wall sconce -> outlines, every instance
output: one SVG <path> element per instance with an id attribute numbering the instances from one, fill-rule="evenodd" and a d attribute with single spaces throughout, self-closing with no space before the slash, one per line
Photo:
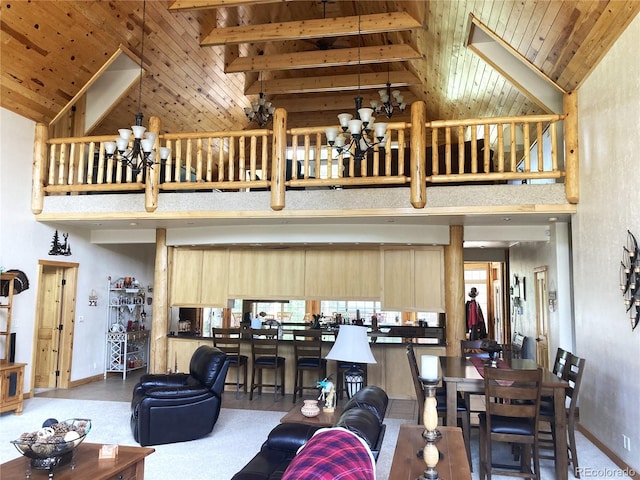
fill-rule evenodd
<path id="1" fill-rule="evenodd" d="M 92 289 L 89 295 L 89 306 L 95 307 L 96 305 L 97 307 L 97 301 L 98 297 L 97 293 L 95 289 Z"/>

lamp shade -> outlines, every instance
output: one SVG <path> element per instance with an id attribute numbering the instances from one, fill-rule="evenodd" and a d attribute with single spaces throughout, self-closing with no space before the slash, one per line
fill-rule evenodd
<path id="1" fill-rule="evenodd" d="M 367 335 L 367 327 L 352 325 L 341 325 L 335 342 L 329 353 L 327 354 L 326 359 L 357 363 L 376 364 L 376 360 L 371 351 Z"/>

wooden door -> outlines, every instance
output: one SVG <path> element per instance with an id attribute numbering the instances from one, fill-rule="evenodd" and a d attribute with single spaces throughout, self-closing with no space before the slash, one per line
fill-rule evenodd
<path id="1" fill-rule="evenodd" d="M 550 362 L 549 355 L 549 321 L 548 298 L 547 271 L 547 267 L 539 267 L 534 269 L 535 283 L 536 326 L 536 347 L 537 361 L 539 365 L 548 370 Z"/>
<path id="2" fill-rule="evenodd" d="M 75 307 L 75 299 L 77 272 L 77 264 L 46 262 L 41 261 L 39 267 L 38 292 L 37 297 L 35 331 L 35 345 L 33 363 L 33 388 L 68 388 L 70 377 L 70 371 L 73 348 L 73 338 Z"/>

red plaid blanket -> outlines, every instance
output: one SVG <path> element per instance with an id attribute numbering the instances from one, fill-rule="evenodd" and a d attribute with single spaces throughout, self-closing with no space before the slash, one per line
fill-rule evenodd
<path id="1" fill-rule="evenodd" d="M 281 480 L 375 480 L 375 461 L 369 448 L 363 440 L 355 434 L 343 428 L 337 427 L 318 430 L 313 436 L 299 451 L 287 468 Z"/>

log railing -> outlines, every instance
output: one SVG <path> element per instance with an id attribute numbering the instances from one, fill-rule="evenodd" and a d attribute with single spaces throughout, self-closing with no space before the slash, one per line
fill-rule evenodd
<path id="1" fill-rule="evenodd" d="M 278 210 L 284 208 L 285 190 L 312 187 L 391 187 L 408 184 L 411 188 L 411 202 L 416 209 L 426 205 L 426 186 L 430 184 L 501 183 L 546 179 L 565 182 L 568 202 L 577 203 L 577 140 L 574 126 L 575 108 L 570 99 L 565 101 L 566 114 L 489 118 L 483 119 L 426 121 L 425 103 L 416 101 L 412 106 L 411 122 L 390 122 L 388 126 L 386 143 L 375 146 L 360 163 L 351 155 L 341 154 L 327 145 L 323 127 L 287 128 L 287 112 L 279 108 L 274 116 L 273 128 L 225 132 L 169 133 L 158 135 L 156 147 L 165 146 L 172 148 L 169 160 L 135 176 L 130 168 L 106 156 L 103 142 L 114 140 L 112 136 L 102 136 L 48 139 L 46 125 L 37 125 L 34 152 L 32 209 L 36 214 L 42 211 L 44 195 L 146 191 L 146 210 L 155 211 L 161 191 L 233 191 L 262 189 L 271 191 L 271 209 Z M 150 131 L 160 131 L 159 119 L 153 117 L 150 122 Z M 565 144 L 573 146 L 560 155 L 559 133 Z M 522 132 L 522 145 L 516 141 L 518 131 Z M 505 139 L 505 131 L 511 133 L 509 141 Z"/>

